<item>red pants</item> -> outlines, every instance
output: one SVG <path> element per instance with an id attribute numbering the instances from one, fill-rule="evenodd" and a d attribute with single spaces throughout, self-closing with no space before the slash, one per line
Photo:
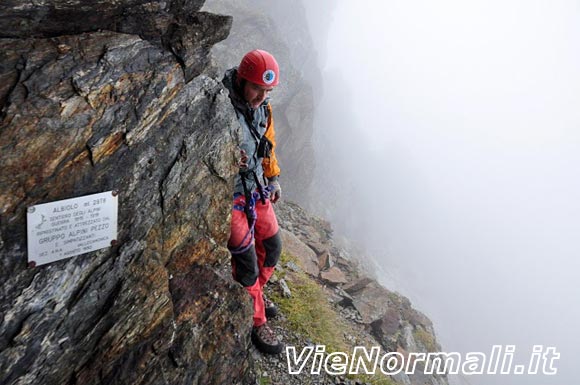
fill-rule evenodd
<path id="1" fill-rule="evenodd" d="M 234 207 L 232 211 L 231 230 L 228 246 L 232 255 L 232 271 L 234 279 L 242 284 L 253 299 L 254 313 L 254 326 L 260 326 L 266 322 L 265 309 L 263 298 L 263 288 L 270 278 L 279 259 L 282 247 L 277 220 L 270 201 L 266 199 L 264 204 L 258 198 L 255 205 L 255 220 L 252 234 L 248 219 L 244 210 L 245 196 L 236 196 L 234 200 Z"/>

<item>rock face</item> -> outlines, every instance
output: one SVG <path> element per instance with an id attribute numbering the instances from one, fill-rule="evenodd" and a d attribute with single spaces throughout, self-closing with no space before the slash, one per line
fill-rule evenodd
<path id="1" fill-rule="evenodd" d="M 40 1 L 11 0 L 0 3 L 0 38 L 50 37 L 102 30 L 108 30 L 137 35 L 173 53 L 182 65 L 187 82 L 199 74 L 207 67 L 210 59 L 209 52 L 213 44 L 227 38 L 231 25 L 231 17 L 221 16 L 199 11 L 204 2 L 199 0 L 150 1 L 144 0 L 126 0 L 122 2 L 111 0 L 99 0 L 84 4 L 71 0 Z"/>
<path id="2" fill-rule="evenodd" d="M 225 245 L 229 231 L 230 195 L 238 127 L 225 89 L 209 73 L 207 53 L 213 43 L 227 36 L 232 19 L 199 12 L 201 1 L 158 2 L 101 0 L 80 5 L 75 1 L 32 2 L 12 0 L 0 4 L 0 121 L 0 285 L 0 384 L 228 384 L 243 379 L 248 366 L 247 345 L 252 310 L 244 290 L 215 272 L 229 257 Z M 27 206 L 111 190 L 119 191 L 118 243 L 112 247 L 37 268 L 27 268 L 26 231 Z"/>
<path id="3" fill-rule="evenodd" d="M 285 229 L 281 229 L 281 234 L 284 250 L 295 257 L 298 261 L 302 269 L 307 273 L 313 276 L 318 276 L 320 271 L 316 262 L 316 254 L 293 234 Z"/>

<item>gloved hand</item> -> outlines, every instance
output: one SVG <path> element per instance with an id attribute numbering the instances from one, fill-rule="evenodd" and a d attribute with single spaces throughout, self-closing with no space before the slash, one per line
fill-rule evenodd
<path id="1" fill-rule="evenodd" d="M 246 171 L 246 170 L 248 166 L 248 160 L 249 158 L 245 151 L 246 150 L 240 149 L 240 157 L 238 162 L 238 166 L 241 172 L 242 171 Z"/>
<path id="2" fill-rule="evenodd" d="M 278 176 L 273 176 L 275 177 L 268 178 L 268 189 L 270 193 L 270 200 L 272 203 L 276 203 L 281 197 L 282 192 L 280 184 L 278 180 Z"/>

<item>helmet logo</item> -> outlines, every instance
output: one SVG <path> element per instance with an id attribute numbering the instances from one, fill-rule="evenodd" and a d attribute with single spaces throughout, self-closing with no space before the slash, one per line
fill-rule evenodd
<path id="1" fill-rule="evenodd" d="M 274 71 L 272 70 L 265 70 L 263 74 L 262 79 L 264 82 L 264 83 L 269 85 L 269 84 L 273 83 L 276 77 L 276 75 Z"/>

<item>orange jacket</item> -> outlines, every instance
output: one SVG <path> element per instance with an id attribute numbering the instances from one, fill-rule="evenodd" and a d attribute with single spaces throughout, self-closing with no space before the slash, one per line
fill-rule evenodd
<path id="1" fill-rule="evenodd" d="M 262 165 L 264 172 L 264 176 L 267 178 L 271 178 L 275 176 L 279 176 L 280 170 L 276 156 L 275 151 L 276 144 L 275 137 L 275 130 L 272 108 L 269 102 L 267 106 L 268 112 L 268 121 L 267 128 L 265 134 L 266 138 L 270 141 L 272 145 L 270 157 L 262 159 Z"/>

